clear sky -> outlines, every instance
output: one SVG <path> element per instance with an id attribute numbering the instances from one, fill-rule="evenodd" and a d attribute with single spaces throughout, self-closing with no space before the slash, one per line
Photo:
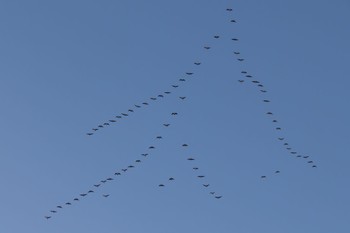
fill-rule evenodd
<path id="1" fill-rule="evenodd" d="M 81 0 L 44 1 L 4 0 L 0 3 L 0 167 L 0 233 L 74 233 L 78 232 L 173 233 L 185 232 L 250 233 L 350 233 L 349 107 L 350 15 L 350 2 L 346 0 L 238 0 L 234 1 L 184 0 L 173 1 L 157 0 L 139 0 L 103 1 Z M 318 167 L 314 170 L 306 160 L 290 154 L 276 137 L 283 137 L 299 155 L 311 157 Z M 269 92 L 261 93 L 255 84 L 241 74 L 245 69 Z M 90 136 L 85 135 L 93 128 L 112 119 L 118 120 Z M 131 164 L 136 166 L 119 176 L 113 174 Z M 114 117 L 132 108 L 134 112 L 120 119 Z M 114 178 L 98 188 L 92 186 L 109 177 Z M 271 119 L 277 119 L 282 131 L 277 131 Z M 83 198 L 78 195 L 91 189 L 95 191 Z M 238 61 L 234 51 L 239 51 L 243 62 Z M 164 98 L 148 99 L 163 93 Z M 223 198 L 216 200 L 211 190 Z M 266 115 L 267 110 L 273 112 L 273 117 Z M 143 105 L 138 110 L 133 104 Z M 53 217 L 46 221 L 45 215 Z M 238 23 L 229 23 L 234 18 Z M 171 84 L 180 84 L 174 89 Z M 171 123 L 165 128 L 162 123 Z M 146 158 L 141 153 L 150 153 Z M 196 161 L 187 161 L 192 156 Z M 72 201 L 77 196 L 81 201 Z M 50 210 L 59 210 L 54 215 Z"/>

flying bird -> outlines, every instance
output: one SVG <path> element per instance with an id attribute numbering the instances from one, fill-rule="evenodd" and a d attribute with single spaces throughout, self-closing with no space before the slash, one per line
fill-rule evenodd
<path id="1" fill-rule="evenodd" d="M 269 100 L 265 100 L 267 99 L 263 100 L 263 102 L 269 103 L 271 101 Z"/>
<path id="2" fill-rule="evenodd" d="M 171 115 L 178 115 L 178 113 L 176 112 L 172 112 Z"/>
<path id="3" fill-rule="evenodd" d="M 266 179 L 266 176 L 262 175 L 264 176 L 261 176 L 262 179 Z"/>
<path id="4" fill-rule="evenodd" d="M 237 38 L 232 38 L 231 40 L 236 41 L 240 40 Z"/>
<path id="5" fill-rule="evenodd" d="M 216 199 L 218 199 L 222 198 L 222 196 L 215 196 Z"/>
<path id="6" fill-rule="evenodd" d="M 115 175 L 121 175 L 121 173 L 117 172 L 115 173 L 113 174 Z"/>
<path id="7" fill-rule="evenodd" d="M 56 207 L 62 209 L 63 207 L 59 205 L 59 206 Z"/>
<path id="8" fill-rule="evenodd" d="M 87 133 L 88 137 L 89 136 L 93 135 L 93 133 Z"/>
<path id="9" fill-rule="evenodd" d="M 225 10 L 231 12 L 233 9 L 232 8 L 228 8 Z"/>
<path id="10" fill-rule="evenodd" d="M 196 159 L 193 158 L 189 158 L 186 160 L 192 161 Z"/>
<path id="11" fill-rule="evenodd" d="M 45 216 L 46 219 L 50 219 L 52 217 L 50 216 Z"/>
<path id="12" fill-rule="evenodd" d="M 204 178 L 206 176 L 200 175 L 196 177 L 200 178 Z"/>
<path id="13" fill-rule="evenodd" d="M 94 128 L 91 130 L 96 131 L 100 129 Z"/>
<path id="14" fill-rule="evenodd" d="M 102 196 L 106 198 L 110 196 L 109 194 L 103 194 Z"/>
<path id="15" fill-rule="evenodd" d="M 259 81 L 255 80 L 251 81 L 254 83 L 259 83 Z"/>
<path id="16" fill-rule="evenodd" d="M 204 187 L 209 187 L 211 185 L 209 184 L 203 184 Z"/>
<path id="17" fill-rule="evenodd" d="M 237 80 L 241 83 L 243 83 L 245 81 L 243 80 Z"/>
<path id="18" fill-rule="evenodd" d="M 277 174 L 281 172 L 278 170 L 274 172 Z"/>
<path id="19" fill-rule="evenodd" d="M 98 125 L 99 128 L 103 128 L 103 125 Z"/>
<path id="20" fill-rule="evenodd" d="M 163 93 L 167 94 L 171 94 L 171 92 L 167 91 Z"/>
<path id="21" fill-rule="evenodd" d="M 183 82 L 187 80 L 184 79 L 183 78 L 179 79 L 179 81 Z"/>
<path id="22" fill-rule="evenodd" d="M 122 169 L 123 172 L 125 172 L 129 169 Z"/>
<path id="23" fill-rule="evenodd" d="M 185 97 L 178 97 L 183 100 L 187 98 Z"/>
<path id="24" fill-rule="evenodd" d="M 73 205 L 69 202 L 64 203 L 67 205 Z"/>
<path id="25" fill-rule="evenodd" d="M 283 130 L 279 127 L 276 127 L 276 130 Z"/>
<path id="26" fill-rule="evenodd" d="M 208 50 L 212 47 L 207 46 L 205 46 L 203 47 Z"/>
<path id="27" fill-rule="evenodd" d="M 216 39 L 220 38 L 220 36 L 216 35 L 213 37 Z"/>
<path id="28" fill-rule="evenodd" d="M 107 123 L 102 124 L 106 126 L 110 125 L 110 124 L 106 122 Z"/>
<path id="29" fill-rule="evenodd" d="M 186 72 L 186 75 L 193 75 L 193 73 L 191 72 Z"/>
<path id="30" fill-rule="evenodd" d="M 170 124 L 162 124 L 166 127 L 170 126 Z"/>
<path id="31" fill-rule="evenodd" d="M 216 193 L 214 192 L 210 192 L 210 194 L 214 195 Z"/>
<path id="32" fill-rule="evenodd" d="M 200 65 L 202 63 L 198 62 L 194 62 L 195 65 Z"/>
<path id="33" fill-rule="evenodd" d="M 113 178 L 107 178 L 108 182 L 109 181 L 113 180 Z"/>
<path id="34" fill-rule="evenodd" d="M 118 115 L 114 117 L 117 117 L 115 118 L 121 119 L 123 117 Z"/>
<path id="35" fill-rule="evenodd" d="M 142 107 L 139 105 L 134 105 L 135 107 L 140 108 Z"/>
<path id="36" fill-rule="evenodd" d="M 241 52 L 236 52 L 235 50 L 234 54 L 237 55 L 241 54 L 239 53 Z"/>
<path id="37" fill-rule="evenodd" d="M 244 61 L 244 60 L 245 59 L 241 58 L 236 59 L 241 62 Z"/>
<path id="38" fill-rule="evenodd" d="M 54 210 L 52 210 L 49 212 L 56 213 L 58 212 Z"/>
<path id="39" fill-rule="evenodd" d="M 264 90 L 260 90 L 261 92 L 266 93 L 268 91 Z"/>
<path id="40" fill-rule="evenodd" d="M 169 180 L 171 181 L 176 180 L 172 177 L 170 177 Z"/>
<path id="41" fill-rule="evenodd" d="M 141 154 L 141 155 L 145 157 L 149 154 L 146 153 Z"/>
<path id="42" fill-rule="evenodd" d="M 156 139 L 162 139 L 162 136 L 157 136 Z"/>
<path id="43" fill-rule="evenodd" d="M 127 116 L 129 115 L 125 113 L 121 113 L 121 115 L 126 116 Z"/>
<path id="44" fill-rule="evenodd" d="M 162 184 L 157 185 L 160 187 L 164 187 L 166 185 Z"/>
<path id="45" fill-rule="evenodd" d="M 149 98 L 152 100 L 156 100 L 156 98 L 154 97 Z"/>
<path id="46" fill-rule="evenodd" d="M 116 122 L 116 120 L 109 120 L 109 122 L 113 122 L 112 123 Z"/>
<path id="47" fill-rule="evenodd" d="M 134 110 L 130 109 L 128 109 L 128 112 L 134 112 Z"/>
<path id="48" fill-rule="evenodd" d="M 172 87 L 177 88 L 179 86 L 177 85 L 172 85 Z"/>
<path id="49" fill-rule="evenodd" d="M 163 98 L 164 96 L 160 94 L 159 96 L 158 94 L 158 97 Z"/>
<path id="50" fill-rule="evenodd" d="M 133 165 L 129 165 L 128 168 L 134 168 L 134 166 Z"/>
<path id="51" fill-rule="evenodd" d="M 283 140 L 285 139 L 283 138 L 277 138 L 282 141 Z"/>
<path id="52" fill-rule="evenodd" d="M 93 186 L 98 187 L 102 184 L 96 184 Z"/>
<path id="53" fill-rule="evenodd" d="M 146 102 L 141 103 L 144 105 L 150 105 Z"/>
<path id="54" fill-rule="evenodd" d="M 188 144 L 184 144 L 181 146 L 186 147 L 188 146 Z"/>
<path id="55" fill-rule="evenodd" d="M 93 190 L 89 190 L 88 193 L 94 193 L 94 191 Z"/>
<path id="56" fill-rule="evenodd" d="M 80 194 L 80 196 L 84 197 L 88 194 Z"/>
<path id="57" fill-rule="evenodd" d="M 79 199 L 77 198 L 72 199 L 75 201 L 79 201 Z"/>
<path id="58" fill-rule="evenodd" d="M 241 71 L 242 74 L 247 74 L 247 71 Z"/>
<path id="59" fill-rule="evenodd" d="M 149 149 L 155 149 L 155 147 L 154 146 L 150 146 Z"/>
<path id="60" fill-rule="evenodd" d="M 236 20 L 232 19 L 233 20 L 229 20 L 231 21 L 229 22 L 236 23 Z"/>
<path id="61" fill-rule="evenodd" d="M 193 167 L 193 170 L 198 170 L 200 168 L 196 167 Z"/>

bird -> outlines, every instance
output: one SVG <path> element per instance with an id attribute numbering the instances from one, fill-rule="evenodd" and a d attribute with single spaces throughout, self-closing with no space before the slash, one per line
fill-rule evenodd
<path id="1" fill-rule="evenodd" d="M 183 82 L 187 80 L 184 79 L 183 78 L 179 79 L 179 81 Z"/>
<path id="2" fill-rule="evenodd" d="M 297 154 L 297 152 L 289 152 L 292 154 Z"/>
<path id="3" fill-rule="evenodd" d="M 216 39 L 220 38 L 220 36 L 216 35 L 213 37 Z"/>
<path id="4" fill-rule="evenodd" d="M 142 108 L 141 107 L 140 105 L 135 105 L 137 104 L 133 105 L 138 108 Z"/>
<path id="5" fill-rule="evenodd" d="M 241 83 L 243 83 L 245 81 L 243 80 L 237 80 Z"/>
<path id="6" fill-rule="evenodd" d="M 102 184 L 96 184 L 93 186 L 98 187 Z"/>
<path id="7" fill-rule="evenodd" d="M 204 187 L 209 187 L 209 184 L 203 184 Z"/>
<path id="8" fill-rule="evenodd" d="M 284 138 L 277 138 L 280 140 L 284 140 Z"/>
<path id="9" fill-rule="evenodd" d="M 232 38 L 231 40 L 236 41 L 240 40 L 237 38 Z"/>
<path id="10" fill-rule="evenodd" d="M 156 100 L 156 98 L 154 97 L 149 98 L 152 100 Z"/>
<path id="11" fill-rule="evenodd" d="M 107 180 L 103 180 L 100 182 L 105 183 L 107 182 Z"/>
<path id="12" fill-rule="evenodd" d="M 106 126 L 110 125 L 110 124 L 106 122 L 107 123 L 102 124 Z"/>
<path id="13" fill-rule="evenodd" d="M 202 63 L 198 62 L 194 62 L 195 65 L 200 65 Z"/>
<path id="14" fill-rule="evenodd" d="M 156 139 L 162 139 L 162 136 L 157 136 Z"/>
<path id="15" fill-rule="evenodd" d="M 245 59 L 241 58 L 236 59 L 241 62 L 244 61 L 244 60 Z"/>
<path id="16" fill-rule="evenodd" d="M 269 103 L 271 101 L 269 100 L 265 100 L 267 99 L 263 100 L 263 102 Z"/>
<path id="17" fill-rule="evenodd" d="M 128 109 L 128 112 L 134 112 L 134 110 L 130 109 Z"/>
<path id="18" fill-rule="evenodd" d="M 189 158 L 186 160 L 192 161 L 196 159 L 193 158 Z"/>
<path id="19" fill-rule="evenodd" d="M 172 87 L 177 88 L 179 86 L 177 85 L 172 85 Z"/>
<path id="20" fill-rule="evenodd" d="M 121 113 L 121 115 L 126 116 L 127 116 L 129 115 L 125 113 Z"/>
<path id="21" fill-rule="evenodd" d="M 133 165 L 129 165 L 128 168 L 134 168 L 134 166 Z"/>
<path id="22" fill-rule="evenodd" d="M 117 172 L 115 173 L 113 174 L 115 175 L 121 175 L 121 173 Z"/>
<path id="23" fill-rule="evenodd" d="M 260 90 L 261 92 L 266 93 L 268 91 L 264 90 Z"/>
<path id="24" fill-rule="evenodd" d="M 102 196 L 106 198 L 110 196 L 109 194 L 103 194 Z"/>
<path id="25" fill-rule="evenodd" d="M 109 122 L 113 122 L 112 123 L 116 122 L 116 120 L 109 120 Z"/>
<path id="26" fill-rule="evenodd" d="M 80 196 L 84 197 L 88 194 L 80 194 Z"/>
<path id="27" fill-rule="evenodd" d="M 232 19 L 231 18 L 230 22 L 235 23 L 236 23 L 236 20 Z"/>
<path id="28" fill-rule="evenodd" d="M 306 163 L 313 163 L 313 161 L 309 161 Z"/>
<path id="29" fill-rule="evenodd" d="M 210 192 L 211 195 L 214 195 L 216 193 L 214 192 Z"/>
<path id="30" fill-rule="evenodd" d="M 125 172 L 129 169 L 122 169 L 123 172 Z"/>
<path id="31" fill-rule="evenodd" d="M 207 46 L 205 46 L 203 47 L 208 50 L 212 47 Z"/>
<path id="32" fill-rule="evenodd" d="M 269 115 L 273 115 L 273 113 L 272 112 L 268 112 L 265 114 Z"/>
<path id="33" fill-rule="evenodd" d="M 176 180 L 172 177 L 170 177 L 169 180 L 171 181 Z"/>
<path id="34" fill-rule="evenodd" d="M 141 154 L 141 155 L 145 157 L 149 154 L 146 153 Z"/>
<path id="35" fill-rule="evenodd" d="M 277 174 L 281 172 L 278 170 L 274 172 Z"/>
<path id="36" fill-rule="evenodd" d="M 63 207 L 59 205 L 59 206 L 56 207 L 62 209 Z"/>
<path id="37" fill-rule="evenodd" d="M 309 158 L 309 156 L 303 156 L 303 158 Z"/>
<path id="38" fill-rule="evenodd" d="M 241 71 L 242 74 L 247 74 L 247 71 Z"/>
<path id="39" fill-rule="evenodd" d="M 317 166 L 315 165 L 311 166 L 314 168 L 317 168 Z"/>
<path id="40" fill-rule="evenodd" d="M 99 128 L 103 128 L 103 125 L 98 125 Z"/>
<path id="41" fill-rule="evenodd" d="M 216 199 L 218 199 L 222 198 L 222 196 L 215 196 Z"/>
<path id="42" fill-rule="evenodd" d="M 115 118 L 121 119 L 123 117 L 118 115 L 114 117 L 117 117 Z"/>
<path id="43" fill-rule="evenodd" d="M 45 216 L 46 219 L 50 219 L 52 217 L 50 216 Z"/>
<path id="44" fill-rule="evenodd" d="M 73 205 L 69 202 L 64 203 L 67 205 Z"/>
<path id="45" fill-rule="evenodd" d="M 200 168 L 196 167 L 193 167 L 193 170 L 198 170 Z"/>
<path id="46" fill-rule="evenodd" d="M 93 133 L 87 133 L 88 137 L 89 136 L 93 135 Z"/>
<path id="47" fill-rule="evenodd" d="M 234 9 L 230 8 L 227 8 L 226 11 L 230 11 L 230 12 Z"/>
<path id="48" fill-rule="evenodd" d="M 257 85 L 260 87 L 265 87 L 261 84 Z"/>
<path id="49" fill-rule="evenodd" d="M 279 122 L 276 120 L 271 121 L 274 123 L 275 123 Z"/>
<path id="50" fill-rule="evenodd" d="M 93 193 L 94 191 L 93 190 L 89 190 L 88 193 Z"/>
<path id="51" fill-rule="evenodd" d="M 77 198 L 72 199 L 75 201 L 79 201 L 79 199 Z"/>
<path id="52" fill-rule="evenodd" d="M 94 128 L 91 130 L 96 131 L 100 129 Z"/>
<path id="53" fill-rule="evenodd" d="M 52 210 L 49 212 L 56 213 L 58 212 L 54 210 Z"/>
<path id="54" fill-rule="evenodd" d="M 163 93 L 167 94 L 171 94 L 171 92 L 167 91 Z"/>
<path id="55" fill-rule="evenodd" d="M 252 76 L 250 75 L 246 75 L 247 78 L 252 78 Z"/>
<path id="56" fill-rule="evenodd" d="M 259 81 L 255 80 L 251 81 L 254 83 L 259 83 Z"/>
<path id="57" fill-rule="evenodd" d="M 297 155 L 296 157 L 301 158 L 302 156 L 301 155 Z"/>
<path id="58" fill-rule="evenodd" d="M 191 72 L 186 72 L 186 75 L 193 75 L 193 73 Z"/>
<path id="59" fill-rule="evenodd" d="M 289 147 L 285 149 L 290 150 L 293 149 Z"/>
<path id="60" fill-rule="evenodd" d="M 113 180 L 113 178 L 107 178 L 108 182 L 109 181 Z"/>
<path id="61" fill-rule="evenodd" d="M 146 102 L 141 103 L 144 105 L 150 105 Z"/>
<path id="62" fill-rule="evenodd" d="M 162 124 L 166 127 L 170 126 L 170 124 Z"/>
<path id="63" fill-rule="evenodd" d="M 266 176 L 264 175 L 260 177 L 263 179 L 266 179 Z"/>
<path id="64" fill-rule="evenodd" d="M 279 127 L 276 127 L 276 130 L 283 130 Z"/>
<path id="65" fill-rule="evenodd" d="M 204 178 L 206 176 L 202 175 L 200 175 L 196 177 L 200 178 Z"/>
<path id="66" fill-rule="evenodd" d="M 185 97 L 178 97 L 183 100 L 187 98 Z"/>
<path id="67" fill-rule="evenodd" d="M 155 149 L 155 147 L 154 146 L 150 146 L 149 149 Z"/>
<path id="68" fill-rule="evenodd" d="M 160 187 L 164 187 L 166 185 L 162 184 L 157 185 Z"/>
<path id="69" fill-rule="evenodd" d="M 181 146 L 186 147 L 188 146 L 188 144 L 184 144 Z"/>
<path id="70" fill-rule="evenodd" d="M 171 115 L 178 115 L 178 113 L 176 112 L 172 112 Z"/>
<path id="71" fill-rule="evenodd" d="M 160 94 L 159 93 L 158 97 L 163 98 L 164 96 Z"/>
<path id="72" fill-rule="evenodd" d="M 234 54 L 239 55 L 240 53 L 241 52 L 236 52 L 235 50 Z"/>

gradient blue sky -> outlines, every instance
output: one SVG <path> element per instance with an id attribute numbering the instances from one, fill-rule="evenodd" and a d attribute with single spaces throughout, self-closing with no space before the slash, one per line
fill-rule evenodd
<path id="1" fill-rule="evenodd" d="M 350 233 L 349 143 L 350 119 L 349 103 L 350 19 L 350 2 L 345 0 L 294 0 L 258 0 L 216 1 L 182 0 L 176 1 L 150 0 L 94 1 L 90 0 L 56 1 L 32 0 L 2 0 L 0 4 L 0 125 L 0 232 L 7 233 L 117 232 L 134 233 L 144 232 L 161 233 L 195 232 L 246 233 L 258 232 L 281 233 Z M 48 221 L 44 219 L 49 210 L 88 190 L 96 183 L 128 165 L 147 152 L 150 145 L 157 146 L 153 153 L 131 172 L 116 179 L 78 203 L 65 208 Z M 265 112 L 272 109 L 283 126 L 283 134 L 299 153 L 312 156 L 319 166 L 312 170 L 303 160 L 291 157 L 275 138 L 279 136 Z M 151 102 L 149 107 L 142 108 L 130 116 L 90 137 L 85 135 L 91 128 L 144 101 Z M 269 108 L 261 102 L 262 96 L 251 83 L 238 84 L 241 69 L 246 69 L 268 88 L 267 98 L 272 100 Z M 223 195 L 223 199 L 215 200 L 202 185 L 185 159 L 190 156 L 195 157 L 200 170 L 213 190 Z M 185 85 L 175 90 L 169 87 L 186 73 L 195 72 Z M 148 98 L 169 90 L 174 92 L 165 98 L 153 102 Z M 231 52 L 236 50 L 240 51 L 246 60 L 243 66 L 237 62 Z M 228 22 L 232 17 L 239 22 L 233 25 Z M 159 183 L 166 183 L 164 190 L 157 187 Z M 232 37 L 240 38 L 239 43 L 231 42 Z M 175 183 L 166 181 L 171 176 L 176 178 Z M 197 60 L 203 62 L 199 67 L 192 64 Z M 169 115 L 174 111 L 180 113 L 176 118 Z M 272 175 L 276 169 L 281 170 L 281 175 Z M 172 123 L 169 128 L 162 127 L 162 123 Z M 180 101 L 178 96 L 187 96 L 186 101 Z M 269 179 L 262 181 L 260 175 L 267 175 Z M 231 13 L 224 11 L 228 7 L 235 9 Z M 162 135 L 164 139 L 156 141 L 156 135 Z M 204 50 L 203 45 L 210 45 L 212 49 Z M 181 147 L 182 143 L 190 144 L 187 149 Z M 214 40 L 213 35 L 221 35 L 219 40 Z M 102 198 L 107 192 L 111 197 Z"/>

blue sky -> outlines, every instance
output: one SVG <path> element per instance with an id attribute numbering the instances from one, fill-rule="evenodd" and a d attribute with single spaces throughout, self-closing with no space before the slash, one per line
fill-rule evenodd
<path id="1" fill-rule="evenodd" d="M 0 1 L 0 101 L 1 111 L 0 152 L 0 180 L 2 187 L 0 194 L 0 232 L 12 233 L 71 232 L 141 232 L 164 233 L 187 232 L 259 232 L 310 233 L 349 232 L 349 155 L 350 127 L 348 63 L 350 59 L 349 2 L 344 0 L 330 1 L 279 1 L 275 0 L 199 1 L 192 0 L 168 1 L 153 0 L 149 1 L 45 1 L 41 0 L 25 1 Z M 66 206 L 49 220 L 44 218 L 50 211 L 90 189 L 106 177 L 115 178 L 71 206 Z M 319 168 L 313 170 L 305 159 L 296 158 L 288 153 L 277 137 L 284 137 L 299 154 L 311 156 Z M 94 127 L 126 112 L 130 107 L 136 111 L 91 136 L 85 135 Z M 268 92 L 263 94 L 250 82 L 238 83 L 243 78 L 240 70 L 246 70 L 262 83 Z M 113 173 L 131 164 L 139 158 L 141 162 L 121 176 L 115 177 Z M 272 111 L 282 129 L 281 133 L 275 130 L 267 111 Z M 171 94 L 152 102 L 149 98 L 170 90 Z M 245 62 L 238 62 L 232 51 L 239 51 Z M 149 101 L 149 105 L 136 110 L 134 105 Z M 217 200 L 208 191 L 214 191 L 223 197 Z M 185 78 L 178 88 L 170 87 Z M 202 183 L 210 183 L 210 188 L 203 188 Z M 194 61 L 201 61 L 201 66 L 193 65 Z M 193 171 L 192 166 L 199 166 L 199 171 Z M 260 175 L 267 175 L 267 180 L 261 180 Z M 263 103 L 262 99 L 270 99 L 271 103 Z M 202 181 L 196 175 L 206 175 Z M 175 177 L 175 182 L 168 181 L 169 177 Z M 192 164 L 187 157 L 196 158 Z M 235 19 L 238 23 L 229 23 L 230 19 Z M 178 112 L 178 116 L 171 116 L 171 112 Z M 185 72 L 194 72 L 190 78 Z M 159 135 L 163 136 L 161 140 L 154 139 Z M 161 183 L 165 184 L 164 188 L 157 187 Z M 149 153 L 146 159 L 141 153 Z M 228 13 L 225 8 L 234 8 Z M 202 46 L 211 46 L 209 51 Z M 171 123 L 165 128 L 162 123 Z M 111 194 L 107 199 L 102 194 Z"/>

